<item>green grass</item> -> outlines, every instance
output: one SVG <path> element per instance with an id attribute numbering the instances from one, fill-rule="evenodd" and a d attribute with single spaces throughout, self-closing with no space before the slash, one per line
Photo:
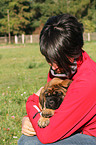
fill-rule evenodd
<path id="1" fill-rule="evenodd" d="M 21 134 L 21 121 L 23 116 L 26 115 L 26 110 L 25 105 L 28 97 L 34 92 L 38 91 L 38 89 L 46 83 L 46 80 L 49 67 L 44 58 L 40 53 L 38 44 L 28 44 L 24 45 L 12 45 L 0 46 L 0 145 L 15 145 L 17 144 L 17 140 L 20 138 Z M 86 50 L 90 56 L 95 62 L 96 60 L 96 42 L 86 42 L 84 46 L 84 50 Z"/>
<path id="2" fill-rule="evenodd" d="M 13 45 L 0 47 L 0 95 L 0 145 L 3 144 L 1 145 L 17 144 L 17 141 L 21 135 L 21 121 L 23 116 L 26 115 L 26 111 L 25 104 L 28 97 L 30 95 L 34 92 L 35 92 L 42 86 L 46 83 L 47 74 L 48 70 L 48 65 L 45 60 L 40 53 L 38 44 L 30 44 L 28 45 L 21 45 L 15 46 Z"/>

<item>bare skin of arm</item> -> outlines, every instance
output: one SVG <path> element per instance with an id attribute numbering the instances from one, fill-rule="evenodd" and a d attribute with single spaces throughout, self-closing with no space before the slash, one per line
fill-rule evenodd
<path id="1" fill-rule="evenodd" d="M 29 136 L 33 136 L 37 134 L 36 133 L 29 119 L 29 117 L 24 117 L 22 120 L 22 134 Z M 40 94 L 40 92 L 43 87 L 42 86 L 36 94 L 38 97 Z"/>

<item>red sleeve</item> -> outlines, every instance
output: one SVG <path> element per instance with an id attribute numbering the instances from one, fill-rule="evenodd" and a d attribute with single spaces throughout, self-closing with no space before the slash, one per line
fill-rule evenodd
<path id="1" fill-rule="evenodd" d="M 30 119 L 31 121 L 34 116 L 38 111 L 39 110 L 40 112 L 39 103 L 39 96 L 38 96 L 35 94 L 31 95 L 28 99 L 26 104 L 26 108 L 28 116 Z M 39 117 L 38 118 L 41 116 L 40 115 L 39 113 L 38 113 L 35 118 Z M 37 106 L 38 110 L 37 111 L 36 107 L 33 106 Z M 34 118 L 34 120 L 35 120 L 35 119 Z"/>

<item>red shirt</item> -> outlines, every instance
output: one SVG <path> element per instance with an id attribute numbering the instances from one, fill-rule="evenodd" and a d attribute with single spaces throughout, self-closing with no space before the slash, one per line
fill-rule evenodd
<path id="1" fill-rule="evenodd" d="M 55 112 L 54 117 L 53 115 L 50 119 L 50 123 L 47 127 L 43 128 L 39 128 L 38 124 L 37 124 L 39 117 L 40 119 L 40 114 L 37 114 L 35 118 L 33 120 L 33 116 L 38 112 L 36 108 L 33 107 L 33 105 L 35 105 L 39 107 L 39 98 L 38 96 L 34 94 L 29 97 L 26 104 L 26 108 L 28 116 L 29 117 L 36 132 L 38 139 L 43 143 L 51 143 L 61 139 L 63 139 L 77 132 L 96 137 L 96 63 L 90 58 L 86 52 L 83 52 L 83 61 L 82 63 L 80 59 L 77 60 L 77 73 L 72 77 L 73 81 L 69 87 L 66 95 L 61 105 Z M 50 75 L 48 75 L 48 81 L 51 80 Z"/>

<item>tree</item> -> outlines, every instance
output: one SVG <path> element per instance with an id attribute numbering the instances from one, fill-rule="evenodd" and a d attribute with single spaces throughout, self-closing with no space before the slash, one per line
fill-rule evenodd
<path id="1" fill-rule="evenodd" d="M 96 0 L 85 0 L 87 1 L 81 0 L 45 0 L 45 1 L 42 5 L 41 11 L 41 15 L 40 19 L 42 23 L 45 23 L 47 19 L 51 16 L 60 14 L 65 13 L 69 13 L 77 17 L 79 20 L 80 21 L 84 23 L 85 31 L 88 32 L 88 31 L 91 32 L 96 31 Z"/>
<path id="2" fill-rule="evenodd" d="M 0 0 L 0 34 L 2 35 L 6 35 L 8 32 L 8 22 L 7 11 L 7 7 L 9 3 L 9 0 L 5 1 L 7 0 Z"/>
<path id="3" fill-rule="evenodd" d="M 30 1 L 28 0 L 15 0 L 15 1 L 13 0 L 13 1 L 9 3 L 9 9 L 10 13 L 9 11 L 10 19 L 10 29 L 11 33 L 16 34 L 20 34 L 25 33 L 25 29 L 27 32 L 27 29 L 29 34 L 29 29 L 31 30 L 30 24 L 30 20 L 32 15 L 31 14 L 31 8 Z"/>
<path id="4" fill-rule="evenodd" d="M 29 34 L 33 32 L 36 28 L 41 29 L 40 27 L 42 27 L 49 17 L 56 15 L 58 15 L 64 13 L 69 13 L 77 17 L 79 20 L 80 21 L 84 23 L 85 31 L 87 32 L 91 32 L 96 31 L 96 0 L 85 0 L 87 1 L 81 0 L 0 0 L 0 35 L 8 35 L 8 34 L 10 30 L 11 35 L 19 34 L 26 33 L 24 34 Z"/>
<path id="5" fill-rule="evenodd" d="M 8 29 L 10 26 L 10 31 L 12 35 L 26 33 L 24 32 L 29 33 L 30 33 L 31 28 L 32 29 L 30 21 L 31 21 L 32 16 L 32 12 L 30 0 L 7 0 L 7 8 L 5 9 L 6 11 L 3 17 L 0 21 L 1 27 L 1 32 L 4 33 L 8 34 L 9 29 Z M 9 12 L 9 23 L 8 20 L 8 10 Z M 6 1 L 4 1 L 4 6 L 6 3 Z"/>

